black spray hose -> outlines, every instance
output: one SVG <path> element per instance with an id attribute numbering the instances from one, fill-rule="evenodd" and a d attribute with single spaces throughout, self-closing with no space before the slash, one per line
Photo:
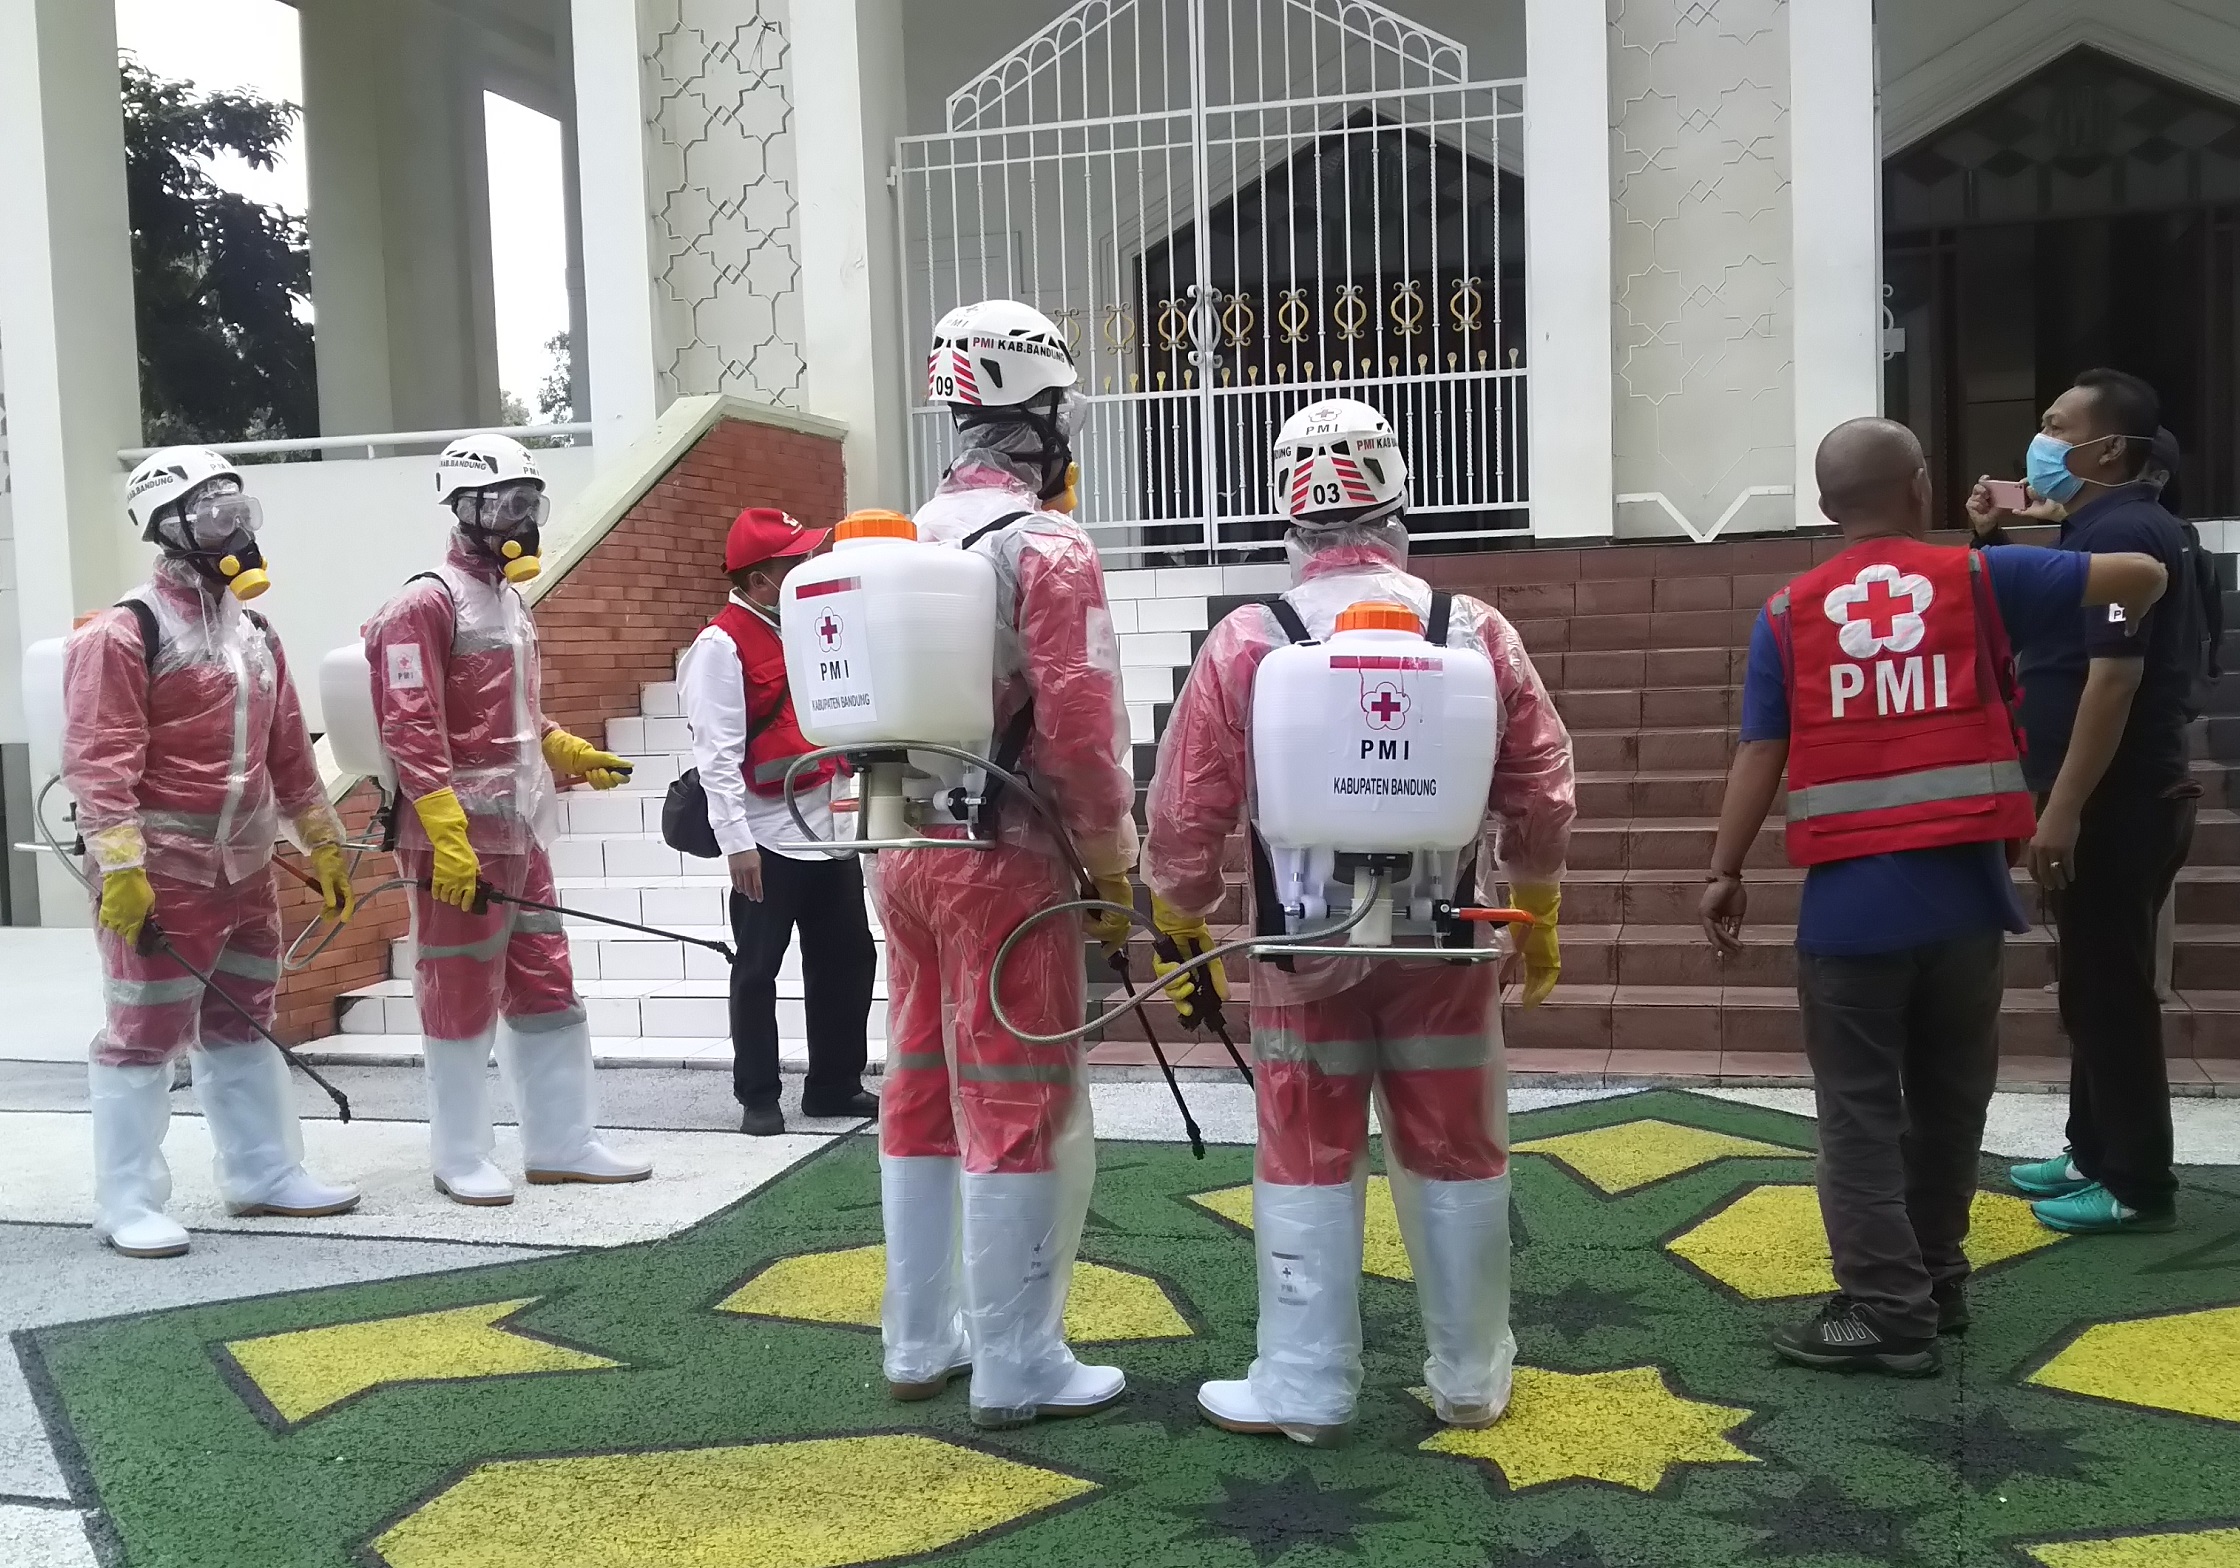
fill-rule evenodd
<path id="1" fill-rule="evenodd" d="M 492 902 L 594 922 L 707 949 L 721 954 L 729 964 L 736 965 L 736 955 L 731 946 L 719 940 L 702 938 L 556 904 L 540 902 L 505 892 L 484 881 L 478 881 L 475 900 L 469 912 L 483 913 Z M 430 885 L 424 881 L 420 886 L 426 889 Z"/>
<path id="2" fill-rule="evenodd" d="M 134 944 L 135 952 L 144 957 L 160 952 L 178 964 L 252 1028 L 264 1040 L 280 1052 L 283 1059 L 320 1087 L 334 1104 L 340 1121 L 347 1124 L 353 1117 L 347 1097 L 328 1080 L 301 1060 L 289 1047 L 281 1042 L 211 975 L 199 969 L 182 957 L 152 917 L 144 920 Z M 42 787 L 34 803 L 34 825 L 46 846 L 69 872 L 91 895 L 95 890 L 72 853 L 56 838 L 44 814 L 45 796 L 61 782 L 57 777 Z"/>
<path id="3" fill-rule="evenodd" d="M 1138 1021 L 1178 1108 L 1195 1158 L 1205 1159 L 1205 1145 L 1201 1130 L 1187 1105 L 1175 1073 L 1151 1027 L 1148 1016 L 1138 1012 Z M 1114 949 L 1108 960 L 1126 994 L 1133 1000 L 1136 996 L 1124 951 Z M 994 988 L 991 982 L 991 1001 L 994 1002 Z"/>

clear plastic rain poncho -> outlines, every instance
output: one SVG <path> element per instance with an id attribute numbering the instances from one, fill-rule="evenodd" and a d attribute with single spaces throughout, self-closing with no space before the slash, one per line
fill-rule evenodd
<path id="1" fill-rule="evenodd" d="M 297 697 L 279 643 L 223 588 L 209 583 L 185 561 L 162 556 L 147 584 L 128 595 L 153 610 L 159 643 L 151 668 L 134 613 L 120 608 L 99 613 L 71 636 L 65 652 L 63 782 L 75 800 L 93 868 L 101 874 L 144 865 L 153 874 L 206 887 L 243 881 L 266 867 L 283 832 L 302 850 L 342 843 L 342 825 L 323 794 Z"/>
<path id="2" fill-rule="evenodd" d="M 1491 964 L 1300 957 L 1292 970 L 1257 961 L 1250 971 L 1258 1120 L 1254 1224 L 1260 1288 L 1259 1351 L 1246 1382 L 1266 1416 L 1297 1436 L 1341 1427 L 1353 1418 L 1362 1373 L 1358 1286 L 1368 1189 L 1368 1115 L 1372 1097 L 1385 1135 L 1388 1186 L 1413 1266 L 1428 1347 L 1425 1376 L 1441 1419 L 1482 1423 L 1506 1406 L 1516 1349 L 1508 1324 L 1507 1141 L 1497 973 Z M 1287 640 L 1270 612 L 1254 607 L 1229 615 L 1207 638 L 1169 718 L 1147 809 L 1146 884 L 1174 909 L 1210 915 L 1222 899 L 1225 847 L 1255 806 L 1250 743 L 1254 678 L 1263 657 Z M 1483 602 L 1457 595 L 1451 607 L 1449 645 L 1480 646 L 1493 664 L 1504 717 L 1476 877 L 1485 894 L 1497 872 L 1514 881 L 1555 882 L 1562 872 L 1576 802 L 1569 737 L 1511 625 Z M 1364 600 L 1399 601 L 1428 621 L 1431 588 L 1405 571 L 1406 530 L 1394 522 L 1293 533 L 1288 543 L 1296 580 L 1286 595 L 1312 638 L 1329 637 L 1342 610 Z"/>
<path id="3" fill-rule="evenodd" d="M 542 715 L 540 658 L 533 620 L 521 594 L 503 580 L 501 568 L 455 532 L 446 561 L 433 576 L 412 581 L 362 629 L 383 747 L 394 761 L 402 795 L 412 801 L 447 787 L 454 791 L 468 819 L 470 841 L 480 856 L 520 854 L 555 837 L 558 816 L 556 782 L 540 748 L 552 725 Z M 424 854 L 428 842 L 415 812 L 398 812 L 400 849 Z"/>
<path id="4" fill-rule="evenodd" d="M 1027 914 L 1077 895 L 1075 875 L 1037 815 L 1023 800 L 1002 805 L 994 849 L 893 851 L 879 855 L 873 882 L 889 947 L 889 1057 L 882 1098 L 881 1137 L 890 1268 L 884 1320 L 888 1377 L 903 1384 L 933 1380 L 958 1363 L 969 1327 L 974 1412 L 1028 1419 L 1078 1371 L 1061 1326 L 1067 1287 L 1094 1174 L 1093 1133 L 1078 1044 L 1032 1047 L 995 1021 L 987 983 L 996 949 Z M 1012 512 L 1038 514 L 975 545 L 996 567 L 999 615 L 995 715 L 999 733 L 1032 696 L 1035 717 L 1019 768 L 1060 817 L 1092 874 L 1123 874 L 1135 861 L 1134 790 L 1117 649 L 1094 545 L 1074 523 L 1040 509 L 1041 463 L 1017 455 L 1017 426 L 984 426 L 961 432 L 967 448 L 916 519 L 922 540 L 954 544 Z M 1067 919 L 1043 921 L 1012 953 L 1003 977 L 1003 1007 L 1020 1028 L 1047 1034 L 1078 1026 L 1087 1008 L 1080 921 Z"/>

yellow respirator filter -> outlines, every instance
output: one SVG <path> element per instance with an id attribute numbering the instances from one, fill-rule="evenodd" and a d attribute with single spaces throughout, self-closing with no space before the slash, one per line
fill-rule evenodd
<path id="1" fill-rule="evenodd" d="M 270 579 L 260 559 L 256 564 L 245 565 L 237 555 L 229 554 L 218 562 L 219 571 L 226 578 L 228 590 L 240 601 L 252 600 L 267 591 L 270 586 Z"/>

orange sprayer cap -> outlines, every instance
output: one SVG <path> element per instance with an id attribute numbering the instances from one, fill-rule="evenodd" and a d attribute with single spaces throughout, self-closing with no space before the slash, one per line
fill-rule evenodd
<path id="1" fill-rule="evenodd" d="M 1364 630 L 1394 630 L 1420 634 L 1423 627 L 1415 612 L 1404 604 L 1388 601 L 1363 601 L 1350 606 L 1338 616 L 1335 627 L 1336 632 Z"/>
<path id="2" fill-rule="evenodd" d="M 841 520 L 835 530 L 835 541 L 878 538 L 917 539 L 917 531 L 913 521 L 895 511 L 872 509 L 853 512 Z"/>

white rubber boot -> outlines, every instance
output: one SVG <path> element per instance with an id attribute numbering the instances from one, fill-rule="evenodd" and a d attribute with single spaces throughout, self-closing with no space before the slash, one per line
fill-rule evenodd
<path id="1" fill-rule="evenodd" d="M 487 1032 L 465 1040 L 449 1041 L 423 1037 L 423 1049 L 429 1095 L 429 1121 L 434 1181 L 437 1190 L 463 1205 L 496 1206 L 512 1203 L 515 1192 L 509 1178 L 489 1159 L 495 1144 L 487 1078 L 492 1036 Z"/>
<path id="2" fill-rule="evenodd" d="M 192 1051 L 194 1086 L 214 1144 L 216 1182 L 231 1214 L 316 1217 L 344 1213 L 356 1207 L 361 1197 L 356 1187 L 323 1184 L 309 1175 L 301 1163 L 300 1130 L 290 1097 L 286 1063 L 276 1046 L 257 1040 Z"/>
<path id="3" fill-rule="evenodd" d="M 976 1427 L 996 1429 L 1025 1425 L 1038 1417 L 1086 1415 L 1115 1403 L 1125 1391 L 1125 1377 L 1119 1368 L 1079 1364 L 1063 1340 L 1063 1317 L 1080 1217 L 1063 1214 L 1067 1186 L 1060 1172 L 963 1175 L 963 1249 L 967 1325 L 973 1356 L 970 1418 Z"/>
<path id="4" fill-rule="evenodd" d="M 173 1065 L 169 1063 L 145 1066 L 89 1065 L 90 1112 L 93 1132 L 97 1213 L 94 1232 L 124 1256 L 149 1258 L 178 1256 L 189 1250 L 188 1232 L 161 1212 L 172 1187 L 162 1144 L 168 1121 Z"/>
<path id="5" fill-rule="evenodd" d="M 550 1015 L 563 1021 L 551 1028 L 546 1017 L 504 1021 L 499 1034 L 499 1060 L 511 1085 L 519 1114 L 526 1179 L 533 1185 L 569 1183 L 613 1184 L 642 1181 L 652 1174 L 652 1160 L 610 1150 L 595 1137 L 596 1110 L 591 1039 L 579 1006 L 572 1014 Z"/>
<path id="6" fill-rule="evenodd" d="M 1429 1353 L 1424 1369 L 1439 1420 L 1460 1427 L 1489 1427 L 1505 1412 L 1510 1396 L 1517 1348 L 1509 1324 L 1509 1185 L 1507 1176 L 1476 1181 L 1410 1181 L 1420 1193 L 1420 1247 L 1411 1248 L 1411 1262 Z"/>
<path id="7" fill-rule="evenodd" d="M 935 1397 L 956 1377 L 972 1370 L 959 1287 L 961 1161 L 955 1157 L 926 1156 L 906 1157 L 882 1154 L 880 1167 L 887 1278 L 881 1311 L 884 1369 L 891 1397 L 908 1402 Z"/>
<path id="8" fill-rule="evenodd" d="M 1200 1405 L 1212 1420 L 1233 1430 L 1276 1431 L 1316 1447 L 1342 1442 L 1353 1420 L 1362 1376 L 1359 1294 L 1366 1192 L 1360 1178 L 1341 1186 L 1297 1186 L 1255 1181 L 1253 1221 L 1259 1284 L 1258 1354 L 1241 1384 L 1214 1382 L 1201 1387 Z M 1222 1421 L 1216 1411 L 1241 1413 L 1256 1408 L 1261 1423 Z"/>

